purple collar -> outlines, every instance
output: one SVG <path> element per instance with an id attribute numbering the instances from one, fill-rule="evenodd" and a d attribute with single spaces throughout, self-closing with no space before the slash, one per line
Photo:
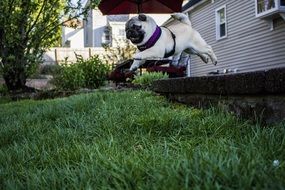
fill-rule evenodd
<path id="1" fill-rule="evenodd" d="M 158 26 L 157 26 L 155 31 L 148 41 L 144 44 L 136 47 L 141 51 L 143 51 L 147 49 L 152 47 L 157 42 L 160 37 L 162 32 L 160 27 Z"/>

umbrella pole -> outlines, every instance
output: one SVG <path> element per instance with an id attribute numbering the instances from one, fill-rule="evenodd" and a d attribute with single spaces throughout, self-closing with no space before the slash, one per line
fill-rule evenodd
<path id="1" fill-rule="evenodd" d="M 137 14 L 141 13 L 141 6 L 142 0 L 137 0 Z"/>
<path id="2" fill-rule="evenodd" d="M 140 9 L 140 4 L 137 4 L 137 10 L 138 12 L 137 13 L 139 14 L 141 10 Z"/>

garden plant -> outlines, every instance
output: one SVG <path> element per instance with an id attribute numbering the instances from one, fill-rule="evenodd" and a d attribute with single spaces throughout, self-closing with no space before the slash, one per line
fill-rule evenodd
<path id="1" fill-rule="evenodd" d="M 96 56 L 90 57 L 89 59 L 85 60 L 81 57 L 83 56 L 78 55 L 77 57 L 77 61 L 74 63 L 70 64 L 66 63 L 62 64 L 58 70 L 59 71 L 55 74 L 54 83 L 58 89 L 69 90 L 75 90 L 81 88 L 88 88 L 92 89 L 97 88 L 101 86 L 105 83 L 108 73 L 110 69 L 108 65 L 104 63 Z"/>

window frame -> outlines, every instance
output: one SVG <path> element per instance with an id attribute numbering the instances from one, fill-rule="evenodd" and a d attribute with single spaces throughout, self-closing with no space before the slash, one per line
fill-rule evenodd
<path id="1" fill-rule="evenodd" d="M 227 38 L 228 34 L 227 29 L 227 16 L 226 5 L 224 5 L 216 9 L 215 10 L 216 28 L 216 39 L 217 41 L 223 39 Z M 220 23 L 220 16 L 219 12 L 223 9 L 224 9 L 224 15 L 225 19 L 224 17 L 225 30 L 225 34 L 224 36 L 220 36 L 220 25 L 224 23 Z"/>

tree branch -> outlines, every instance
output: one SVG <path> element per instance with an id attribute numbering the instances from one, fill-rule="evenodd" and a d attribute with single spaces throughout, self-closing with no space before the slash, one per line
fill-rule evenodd
<path id="1" fill-rule="evenodd" d="M 27 37 L 31 31 L 35 26 L 38 22 L 39 18 L 42 13 L 42 11 L 43 11 L 47 1 L 44 1 L 37 16 L 35 20 L 29 29 L 27 30 L 26 35 Z"/>

